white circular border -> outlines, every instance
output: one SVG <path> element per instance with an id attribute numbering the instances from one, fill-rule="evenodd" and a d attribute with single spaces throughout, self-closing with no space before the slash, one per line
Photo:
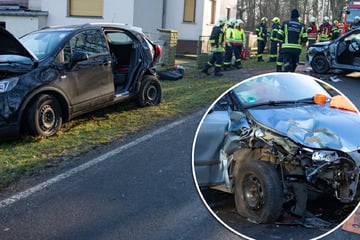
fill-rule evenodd
<path id="1" fill-rule="evenodd" d="M 192 147 L 192 172 L 195 186 L 202 201 L 209 211 L 222 225 L 235 234 L 246 239 L 251 240 L 257 240 L 250 237 L 242 234 L 234 229 L 228 225 L 220 218 L 219 218 L 209 206 L 205 200 L 202 194 L 198 183 L 196 177 L 195 169 L 194 164 L 194 151 L 197 137 L 201 126 L 205 118 L 209 112 L 212 107 L 225 95 L 233 89 L 239 85 L 246 82 L 260 77 L 264 77 L 269 75 L 290 74 L 299 75 L 304 76 L 311 77 L 324 84 L 330 87 L 338 93 L 346 98 L 356 110 L 359 115 L 360 113 L 356 106 L 340 91 L 336 88 L 328 83 L 322 80 L 315 77 L 303 74 L 297 73 L 271 72 L 273 73 L 260 74 L 241 81 L 233 86 L 227 90 L 216 99 L 207 110 L 201 119 L 196 131 L 193 142 Z M 357 210 L 360 206 L 360 201 L 354 209 L 349 216 L 338 225 L 329 231 L 317 237 L 310 239 L 312 240 L 316 240 L 324 237 L 330 234 L 335 231 L 343 225 Z"/>

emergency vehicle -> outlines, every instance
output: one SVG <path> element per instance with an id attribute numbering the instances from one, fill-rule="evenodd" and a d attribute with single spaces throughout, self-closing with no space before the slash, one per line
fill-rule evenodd
<path id="1" fill-rule="evenodd" d="M 341 13 L 342 16 L 341 17 L 343 25 L 342 29 L 342 33 L 344 33 L 348 31 L 350 26 L 354 21 L 355 16 L 360 16 L 360 0 L 359 2 L 355 2 L 351 1 L 345 6 Z"/>

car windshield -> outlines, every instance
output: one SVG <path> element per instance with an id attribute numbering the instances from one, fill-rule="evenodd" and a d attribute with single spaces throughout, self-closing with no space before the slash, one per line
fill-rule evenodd
<path id="1" fill-rule="evenodd" d="M 59 43 L 71 32 L 69 31 L 40 31 L 38 32 L 34 32 L 26 35 L 19 39 L 21 43 L 35 55 L 40 60 L 54 53 L 52 52 L 59 47 Z"/>
<path id="2" fill-rule="evenodd" d="M 298 74 L 278 73 L 280 74 L 272 74 L 256 77 L 240 84 L 232 90 L 233 91 L 244 107 L 258 106 L 262 104 L 268 104 L 270 105 L 277 102 L 282 103 L 286 102 L 290 104 L 293 103 L 301 102 L 305 103 L 310 101 L 304 101 L 312 98 L 317 94 L 322 94 L 328 97 L 330 97 L 329 93 L 322 86 L 318 81 L 311 77 L 306 75 Z"/>
<path id="3" fill-rule="evenodd" d="M 346 17 L 346 21 L 349 25 L 350 24 L 354 22 L 354 19 L 356 16 L 360 16 L 360 8 L 355 9 L 355 8 L 353 9 L 349 9 L 347 14 Z"/>

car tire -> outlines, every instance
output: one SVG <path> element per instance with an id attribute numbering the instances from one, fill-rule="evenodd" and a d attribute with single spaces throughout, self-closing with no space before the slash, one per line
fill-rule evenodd
<path id="1" fill-rule="evenodd" d="M 261 223 L 271 223 L 275 221 L 280 217 L 284 198 L 282 187 L 279 175 L 273 165 L 270 163 L 259 160 L 243 162 L 239 168 L 236 176 L 235 189 L 235 201 L 237 212 L 242 216 L 252 222 Z"/>
<path id="2" fill-rule="evenodd" d="M 47 94 L 42 94 L 37 96 L 30 107 L 28 113 L 27 125 L 30 134 L 38 136 L 47 137 L 53 136 L 60 128 L 62 124 L 62 110 L 60 105 L 58 101 L 54 96 Z"/>
<path id="3" fill-rule="evenodd" d="M 325 56 L 323 55 L 318 55 L 314 57 L 311 63 L 311 66 L 314 72 L 319 74 L 323 74 L 328 72 L 329 68 L 329 64 Z"/>
<path id="4" fill-rule="evenodd" d="M 152 76 L 145 76 L 142 82 L 136 97 L 136 103 L 141 107 L 150 106 L 154 106 L 160 104 L 162 96 L 162 92 L 161 85 L 159 81 L 156 77 Z"/>

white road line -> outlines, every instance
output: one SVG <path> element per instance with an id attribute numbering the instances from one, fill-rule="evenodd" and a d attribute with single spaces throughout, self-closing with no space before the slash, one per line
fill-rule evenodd
<path id="1" fill-rule="evenodd" d="M 121 146 L 100 156 L 89 161 L 79 166 L 69 170 L 48 180 L 26 190 L 1 201 L 0 202 L 0 209 L 8 206 L 22 199 L 24 199 L 35 193 L 40 191 L 48 187 L 53 184 L 70 177 L 86 169 L 107 159 L 128 149 L 153 137 L 169 130 L 187 121 L 191 116 L 181 119 L 180 120 L 167 125 L 159 129 L 141 137 L 127 144 Z"/>

